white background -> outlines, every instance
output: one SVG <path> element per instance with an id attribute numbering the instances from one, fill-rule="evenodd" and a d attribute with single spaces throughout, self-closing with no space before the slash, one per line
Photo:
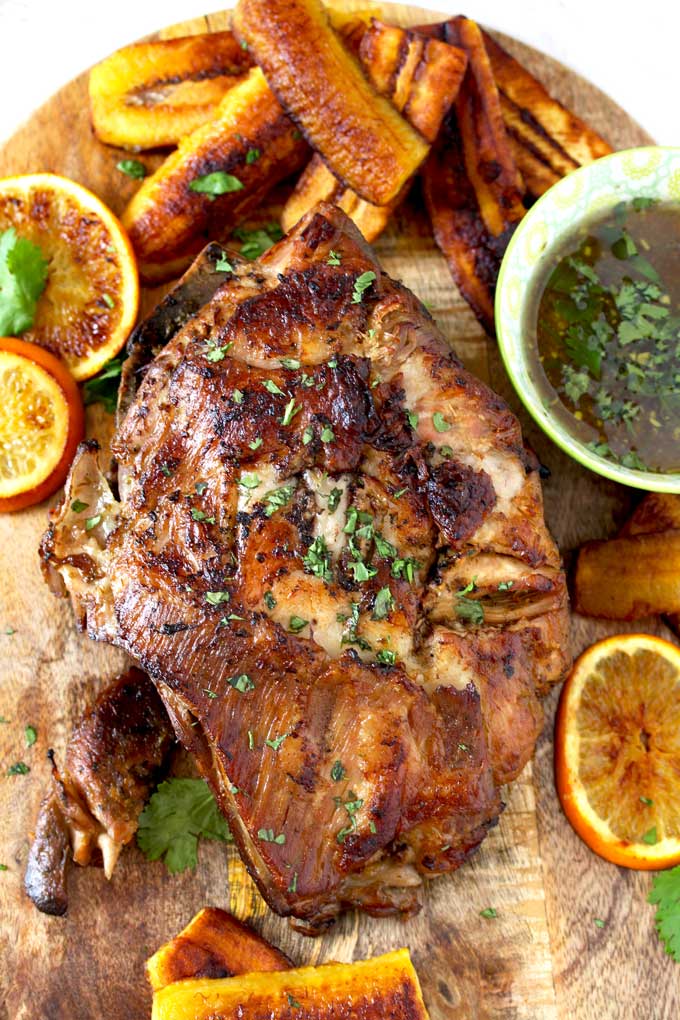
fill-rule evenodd
<path id="1" fill-rule="evenodd" d="M 460 5 L 465 14 L 543 50 L 584 75 L 615 99 L 661 144 L 680 145 L 680 5 L 677 0 L 531 0 L 468 0 Z M 113 50 L 161 26 L 217 9 L 212 0 L 0 0 L 0 143 L 31 113 L 31 111 L 61 85 Z M 457 0 L 422 0 L 419 5 L 451 15 L 462 12 Z"/>

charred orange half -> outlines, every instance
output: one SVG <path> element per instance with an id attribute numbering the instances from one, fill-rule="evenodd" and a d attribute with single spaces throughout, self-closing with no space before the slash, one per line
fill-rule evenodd
<path id="1" fill-rule="evenodd" d="M 623 634 L 596 643 L 579 657 L 563 690 L 556 720 L 555 759 L 557 789 L 564 810 L 574 829 L 594 852 L 613 863 L 636 869 L 664 869 L 680 863 L 680 649 L 670 642 L 645 634 Z"/>
<path id="2" fill-rule="evenodd" d="M 72 181 L 54 174 L 40 173 L 0 180 L 0 234 L 13 227 L 17 235 L 37 245 L 48 263 L 47 285 L 39 300 L 33 325 L 21 334 L 23 338 L 61 357 L 76 380 L 81 381 L 94 375 L 122 348 L 136 320 L 139 297 L 138 275 L 134 255 L 125 231 L 113 213 L 92 192 Z"/>
<path id="3" fill-rule="evenodd" d="M 13 511 L 35 504 L 48 497 L 64 482 L 77 446 L 84 434 L 84 410 L 78 387 L 63 364 L 51 354 L 32 344 L 13 338 L 0 338 L 0 512 Z"/>

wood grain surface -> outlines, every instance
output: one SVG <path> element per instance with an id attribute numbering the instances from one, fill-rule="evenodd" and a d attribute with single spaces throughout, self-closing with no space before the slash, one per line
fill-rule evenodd
<path id="1" fill-rule="evenodd" d="M 45 506 L 0 518 L 0 715 L 9 721 L 0 725 L 0 861 L 9 869 L 0 874 L 0 1020 L 146 1020 L 151 1003 L 143 972 L 143 960 L 208 903 L 229 908 L 253 924 L 299 964 L 358 958 L 409 945 L 432 1020 L 674 1020 L 680 1015 L 680 971 L 657 940 L 647 896 L 650 876 L 623 870 L 595 858 L 572 832 L 556 801 L 552 770 L 552 723 L 557 695 L 546 703 L 546 726 L 535 761 L 506 793 L 506 810 L 475 858 L 461 870 L 429 883 L 422 912 L 408 922 L 347 913 L 329 934 L 314 941 L 294 933 L 264 905 L 234 851 L 212 842 L 201 845 L 197 872 L 171 876 L 162 863 L 148 864 L 135 846 L 125 851 L 110 883 L 97 869 L 72 869 L 69 916 L 62 919 L 41 916 L 23 894 L 22 881 L 31 830 L 48 772 L 47 749 L 62 753 L 70 729 L 103 684 L 123 667 L 124 655 L 75 633 L 69 604 L 53 599 L 41 579 L 36 548 L 47 519 Z M 510 388 L 497 354 L 460 297 L 433 242 L 417 188 L 375 247 L 385 268 L 427 301 L 442 329 L 468 367 L 505 396 L 520 415 L 526 435 L 552 474 L 545 485 L 547 518 L 567 562 L 581 541 L 611 534 L 628 512 L 634 493 L 585 471 L 564 455 L 527 419 Z M 119 213 L 138 185 L 114 169 L 121 153 L 96 142 L 89 123 L 86 76 L 80 77 L 47 102 L 0 152 L 0 176 L 49 169 L 87 184 Z M 610 99 L 554 61 L 511 40 L 501 39 L 559 97 L 619 149 L 650 141 L 642 130 Z M 574 617 L 572 632 L 574 653 L 608 632 L 624 629 Z M 162 31 L 164 37 L 224 28 L 228 17 L 220 14 Z M 406 24 L 439 19 L 418 9 L 385 4 L 383 17 Z M 89 413 L 89 431 L 105 436 L 110 422 L 102 412 Z M 29 775 L 6 777 L 7 767 L 19 759 L 31 766 Z M 26 748 L 23 728 L 29 723 L 38 729 L 36 745 Z M 635 628 L 669 633 L 652 620 Z M 498 918 L 485 920 L 479 911 L 492 905 Z M 144 309 L 152 307 L 159 292 L 144 294 Z M 257 219 L 265 223 L 276 209 L 268 206 Z M 150 168 L 160 157 L 141 156 Z"/>

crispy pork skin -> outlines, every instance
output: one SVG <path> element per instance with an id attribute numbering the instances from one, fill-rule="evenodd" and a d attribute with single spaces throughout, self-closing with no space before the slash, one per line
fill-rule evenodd
<path id="1" fill-rule="evenodd" d="M 557 550 L 545 526 L 537 463 L 524 447 L 518 422 L 503 401 L 463 368 L 416 297 L 386 275 L 345 214 L 322 204 L 254 264 L 237 262 L 202 309 L 176 331 L 145 370 L 113 442 L 120 499 L 113 499 L 91 446 L 82 447 L 42 548 L 46 575 L 72 598 L 78 621 L 94 637 L 126 648 L 155 681 L 179 738 L 193 753 L 230 823 L 239 850 L 270 906 L 309 932 L 320 931 L 346 906 L 380 914 L 418 910 L 423 879 L 456 868 L 476 849 L 501 812 L 500 784 L 515 776 L 530 756 L 542 721 L 538 694 L 560 678 L 565 667 L 566 593 Z M 90 531 L 70 506 L 84 492 L 102 520 Z"/>
<path id="2" fill-rule="evenodd" d="M 52 752 L 52 783 L 41 805 L 25 874 L 25 890 L 36 906 L 45 913 L 63 915 L 68 910 L 67 867 L 71 856 L 80 865 L 101 864 L 109 878 L 121 850 L 135 835 L 139 815 L 174 741 L 174 733 L 162 702 L 149 678 L 138 669 L 132 668 L 107 686 L 75 729 L 68 744 L 63 770 L 57 769 Z"/>

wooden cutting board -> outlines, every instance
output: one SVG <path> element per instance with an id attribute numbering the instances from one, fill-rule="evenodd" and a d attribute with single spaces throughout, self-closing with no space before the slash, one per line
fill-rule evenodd
<path id="1" fill-rule="evenodd" d="M 151 1004 L 143 973 L 144 959 L 206 903 L 227 907 L 254 925 L 299 964 L 362 958 L 404 945 L 410 946 L 432 1020 L 630 1020 L 676 1020 L 680 1007 L 680 968 L 665 954 L 654 933 L 652 908 L 646 903 L 650 877 L 611 866 L 590 853 L 572 831 L 559 809 L 553 784 L 551 735 L 556 695 L 546 705 L 547 723 L 534 762 L 505 794 L 506 810 L 474 859 L 456 873 L 429 883 L 420 915 L 406 922 L 347 913 L 329 934 L 314 941 L 296 934 L 266 907 L 232 849 L 211 842 L 201 845 L 197 872 L 171 876 L 162 863 L 148 864 L 135 846 L 125 851 L 110 883 L 98 869 L 72 869 L 69 917 L 58 919 L 40 915 L 23 894 L 22 881 L 31 830 L 48 773 L 47 748 L 62 754 L 70 728 L 104 683 L 124 666 L 124 655 L 75 633 L 69 605 L 52 598 L 41 579 L 36 548 L 47 518 L 45 506 L 0 518 L 0 715 L 10 721 L 0 726 L 0 858 L 0 887 L 0 1020 L 146 1020 Z M 383 266 L 429 304 L 442 329 L 468 367 L 505 395 L 522 419 L 528 439 L 552 473 L 545 485 L 547 519 L 567 561 L 582 540 L 610 535 L 628 511 L 634 493 L 580 469 L 535 429 L 510 389 L 496 351 L 460 297 L 433 242 L 417 189 L 376 245 Z M 122 154 L 95 141 L 88 117 L 87 75 L 83 75 L 51 98 L 0 152 L 0 176 L 48 169 L 82 181 L 119 213 L 138 185 L 114 169 Z M 650 141 L 644 132 L 605 95 L 551 59 L 512 40 L 500 38 L 552 91 L 619 149 Z M 622 629 L 575 617 L 572 630 L 574 653 L 606 633 Z M 415 8 L 384 4 L 383 17 L 405 25 L 442 18 Z M 161 31 L 163 37 L 227 28 L 224 13 Z M 110 422 L 101 411 L 89 414 L 89 430 L 104 435 Z M 32 769 L 27 776 L 5 777 L 8 765 L 23 759 Z M 23 728 L 29 723 L 38 729 L 37 744 L 26 749 Z M 661 625 L 647 620 L 635 628 L 668 634 Z M 498 918 L 488 921 L 479 915 L 485 907 L 496 907 Z M 159 293 L 147 292 L 144 307 L 151 308 Z M 269 206 L 258 221 L 272 219 Z"/>

